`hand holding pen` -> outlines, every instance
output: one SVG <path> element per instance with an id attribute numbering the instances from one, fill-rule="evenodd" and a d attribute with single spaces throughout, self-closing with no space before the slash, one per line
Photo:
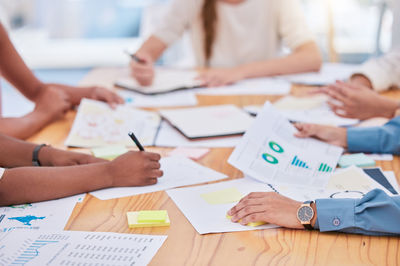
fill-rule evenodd
<path id="1" fill-rule="evenodd" d="M 131 74 L 138 82 L 141 86 L 149 86 L 152 84 L 154 77 L 155 73 L 154 72 L 153 59 L 149 56 L 145 54 L 131 54 L 127 53 L 131 58 L 132 59 L 130 65 L 131 70 Z"/>

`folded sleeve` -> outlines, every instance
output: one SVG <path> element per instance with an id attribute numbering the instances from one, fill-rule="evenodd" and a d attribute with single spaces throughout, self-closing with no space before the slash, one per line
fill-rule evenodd
<path id="1" fill-rule="evenodd" d="M 318 227 L 321 232 L 325 232 L 334 231 L 370 235 L 400 235 L 400 196 L 392 197 L 388 195 L 382 190 L 376 189 L 371 191 L 361 199 L 322 199 L 316 200 L 316 204 L 318 219 Z"/>
<path id="2" fill-rule="evenodd" d="M 305 16 L 300 4 L 299 0 L 278 0 L 279 2 L 278 6 L 279 6 L 278 28 L 280 37 L 282 38 L 284 44 L 288 46 L 292 50 L 293 50 L 310 41 L 315 41 L 315 38 L 308 26 L 306 22 Z"/>
<path id="3" fill-rule="evenodd" d="M 193 20 L 200 15 L 203 0 L 172 0 L 165 15 L 162 20 L 161 24 L 157 26 L 153 34 L 167 45 L 170 45 L 181 38 L 185 30 L 189 28 Z"/>
<path id="4" fill-rule="evenodd" d="M 381 153 L 400 154 L 400 116 L 391 120 L 386 124 L 380 127 L 362 128 L 358 128 L 356 127 L 347 129 L 347 142 L 349 152 Z"/>
<path id="5" fill-rule="evenodd" d="M 359 74 L 366 76 L 370 80 L 374 90 L 379 91 L 383 91 L 395 86 L 400 88 L 400 48 L 399 46 L 387 54 L 379 58 L 369 60 L 365 63 L 358 69 L 354 75 Z"/>

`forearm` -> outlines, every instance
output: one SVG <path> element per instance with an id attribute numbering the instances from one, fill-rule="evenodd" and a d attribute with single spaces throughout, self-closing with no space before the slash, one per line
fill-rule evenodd
<path id="1" fill-rule="evenodd" d="M 153 62 L 157 61 L 159 57 L 160 57 L 167 47 L 167 45 L 162 41 L 158 38 L 156 36 L 152 35 L 149 39 L 147 39 L 141 47 L 136 53 L 140 58 L 141 53 L 142 54 L 150 55 L 153 60 Z"/>
<path id="2" fill-rule="evenodd" d="M 11 169 L 6 170 L 0 182 L 0 204 L 1 206 L 34 202 L 42 201 L 64 197 L 100 189 L 112 186 L 112 178 L 108 166 L 109 163 L 99 163 L 81 166 L 59 167 L 27 167 Z"/>
<path id="3" fill-rule="evenodd" d="M 24 116 L 17 118 L 0 118 L 0 133 L 13 137 L 20 139 L 25 139 L 31 136 L 39 131 L 50 122 L 45 114 L 41 114 L 35 111 L 34 111 Z"/>
<path id="4" fill-rule="evenodd" d="M 0 23 L 0 71 L 3 77 L 6 79 L 30 100 L 34 100 L 37 93 L 43 85 L 34 75 L 30 69 L 26 65 L 12 44 L 4 27 Z"/>
<path id="5" fill-rule="evenodd" d="M 319 71 L 321 66 L 322 62 L 321 56 L 317 46 L 313 41 L 302 46 L 295 51 L 291 54 L 285 57 L 273 59 L 267 61 L 257 62 L 239 66 L 243 74 L 243 78 L 251 78 L 289 74 L 307 72 Z"/>

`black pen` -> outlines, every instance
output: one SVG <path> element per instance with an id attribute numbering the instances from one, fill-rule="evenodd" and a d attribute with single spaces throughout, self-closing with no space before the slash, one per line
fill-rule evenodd
<path id="1" fill-rule="evenodd" d="M 128 134 L 129 136 L 133 141 L 136 145 L 140 151 L 145 151 L 144 148 L 136 137 L 133 132 L 129 132 Z"/>
<path id="2" fill-rule="evenodd" d="M 132 54 L 127 51 L 125 51 L 126 54 L 130 56 L 132 60 L 136 61 L 137 63 L 144 64 L 146 63 L 146 61 L 140 58 L 135 54 Z"/>

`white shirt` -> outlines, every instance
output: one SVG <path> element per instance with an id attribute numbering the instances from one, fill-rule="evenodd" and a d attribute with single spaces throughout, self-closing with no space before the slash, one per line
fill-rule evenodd
<path id="1" fill-rule="evenodd" d="M 235 5 L 217 1 L 217 19 L 216 38 L 213 45 L 213 52 L 210 62 L 210 67 L 231 67 L 251 62 L 267 60 L 279 56 L 282 42 L 292 50 L 314 39 L 313 35 L 308 28 L 299 0 L 246 0 L 245 2 Z M 162 23 L 153 34 L 169 46 L 181 37 L 185 30 L 189 30 L 198 67 L 205 66 L 205 62 L 201 13 L 204 0 L 173 0 Z"/>
<path id="2" fill-rule="evenodd" d="M 376 59 L 372 59 L 363 64 L 356 74 L 361 74 L 367 77 L 371 82 L 375 91 L 381 91 L 386 90 L 392 87 L 396 87 L 400 88 L 400 47 L 399 47 L 392 50 L 392 51 L 381 57 Z"/>

